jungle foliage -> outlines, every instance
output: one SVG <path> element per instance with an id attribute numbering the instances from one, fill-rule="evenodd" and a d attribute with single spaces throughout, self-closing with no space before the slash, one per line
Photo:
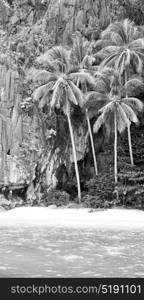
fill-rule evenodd
<path id="1" fill-rule="evenodd" d="M 131 176 L 141 171 L 137 163 L 143 155 L 141 146 L 142 140 L 143 116 L 143 70 L 144 48 L 144 5 L 142 0 L 97 0 L 93 1 L 85 0 L 12 0 L 0 0 L 0 72 L 1 106 L 0 125 L 1 178 L 4 178 L 4 185 L 8 187 L 10 179 L 9 170 L 11 166 L 11 161 L 16 161 L 16 165 L 22 168 L 21 180 L 26 188 L 28 184 L 27 197 L 31 202 L 39 205 L 53 193 L 59 198 L 61 192 L 65 191 L 66 202 L 77 198 L 77 185 L 78 187 L 78 201 L 93 207 L 106 207 L 112 205 L 107 203 L 109 197 L 110 202 L 121 199 L 130 193 L 143 193 L 143 182 L 137 183 L 135 189 L 124 187 L 122 176 L 127 176 L 127 172 L 131 172 Z M 58 192 L 51 189 L 49 174 L 51 174 L 51 181 L 56 180 Z M 135 135 L 139 143 L 136 147 Z M 109 177 L 109 181 L 105 178 Z"/>

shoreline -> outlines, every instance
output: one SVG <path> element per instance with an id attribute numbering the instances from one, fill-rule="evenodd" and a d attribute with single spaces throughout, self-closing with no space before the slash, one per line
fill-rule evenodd
<path id="1" fill-rule="evenodd" d="M 31 226 L 44 226 L 48 227 L 52 226 L 76 228 L 81 228 L 108 229 L 117 230 L 121 229 L 136 230 L 140 229 L 144 231 L 144 211 L 134 209 L 116 208 L 109 209 L 103 210 L 95 210 L 91 212 L 91 210 L 87 208 L 66 208 L 44 207 L 19 207 L 11 210 L 5 211 L 0 211 L 0 228 L 5 227 L 9 227 L 20 226 L 24 227 Z"/>

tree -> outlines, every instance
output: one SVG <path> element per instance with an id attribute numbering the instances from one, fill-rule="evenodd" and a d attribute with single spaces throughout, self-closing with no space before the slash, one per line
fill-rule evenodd
<path id="1" fill-rule="evenodd" d="M 94 147 L 94 143 L 93 138 L 90 121 L 91 114 L 90 113 L 90 105 L 92 98 L 94 101 L 94 97 L 97 97 L 97 93 L 95 91 L 91 91 L 87 92 L 90 88 L 94 90 L 95 85 L 95 81 L 93 76 L 89 73 L 92 68 L 92 64 L 94 60 L 94 58 L 91 53 L 91 49 L 89 41 L 82 36 L 79 32 L 76 32 L 76 33 L 73 38 L 73 44 L 71 56 L 72 62 L 74 66 L 78 66 L 77 69 L 77 73 L 73 73 L 73 77 L 78 87 L 80 87 L 83 93 L 84 100 L 83 105 L 83 109 L 86 117 L 90 139 L 95 170 L 95 174 L 98 175 L 97 161 Z M 96 111 L 93 104 L 93 110 L 96 115 Z M 85 74 L 85 76 L 82 75 Z"/>
<path id="2" fill-rule="evenodd" d="M 106 95 L 99 93 L 95 91 L 90 91 L 86 93 L 85 93 L 84 97 L 85 101 L 84 102 L 83 109 L 85 112 L 87 122 L 88 126 L 88 130 L 89 132 L 91 145 L 93 157 L 94 162 L 95 174 L 98 175 L 97 161 L 96 157 L 94 144 L 92 132 L 90 121 L 90 120 L 98 115 L 98 111 L 100 107 L 104 105 L 106 103 L 107 99 Z"/>
<path id="3" fill-rule="evenodd" d="M 110 24 L 106 30 L 102 32 L 101 36 L 101 40 L 97 42 L 97 46 L 102 48 L 97 55 L 103 59 L 101 66 L 105 66 L 114 67 L 116 71 L 120 73 L 121 78 L 121 82 L 123 82 L 124 86 L 129 79 L 130 75 L 130 68 L 132 68 L 134 72 L 140 74 L 143 68 L 144 52 L 144 40 L 141 34 L 138 29 L 134 24 L 134 23 L 127 19 L 121 22 L 117 22 Z M 134 165 L 131 144 L 131 135 L 130 128 L 128 125 L 128 134 L 129 148 L 131 160 L 131 165 Z M 127 97 L 127 90 L 126 92 L 125 97 Z"/>
<path id="4" fill-rule="evenodd" d="M 118 75 L 116 73 L 111 84 L 111 91 L 107 97 L 107 103 L 104 107 L 99 110 L 101 114 L 95 123 L 93 128 L 94 132 L 98 131 L 102 125 L 108 123 L 110 127 L 114 128 L 114 134 L 115 138 L 114 145 L 114 165 L 115 183 L 117 184 L 118 173 L 117 168 L 117 132 L 122 132 L 127 128 L 129 128 L 128 132 L 129 130 L 130 132 L 130 126 L 132 122 L 134 123 L 138 123 L 138 119 L 136 114 L 135 111 L 138 111 L 142 110 L 143 106 L 142 102 L 138 99 L 134 97 L 128 97 L 122 98 L 121 91 L 119 83 Z M 132 160 L 132 154 L 131 137 L 132 136 L 128 135 L 130 154 Z M 132 80 L 131 83 L 132 85 Z M 130 81 L 129 84 L 130 86 Z"/>
<path id="5" fill-rule="evenodd" d="M 115 91 L 118 93 L 122 103 L 125 104 L 126 104 L 134 111 L 136 115 L 143 110 L 143 103 L 137 98 L 133 96 L 134 90 L 136 90 L 139 86 L 139 88 L 143 86 L 143 84 L 141 80 L 137 78 L 133 78 L 129 80 L 123 85 L 122 86 L 121 81 L 120 79 L 118 85 L 117 89 L 115 86 Z M 128 139 L 129 151 L 130 155 L 131 165 L 134 166 L 134 162 L 133 155 L 132 147 L 131 136 L 130 123 L 128 127 L 127 126 L 128 135 Z M 131 117 L 127 111 L 129 120 L 131 121 Z M 120 76 L 116 73 L 117 78 Z M 117 86 L 117 83 L 116 84 Z"/>
<path id="6" fill-rule="evenodd" d="M 131 66 L 136 73 L 142 73 L 144 54 L 144 41 L 143 37 L 134 23 L 127 19 L 121 22 L 117 22 L 110 24 L 106 30 L 102 32 L 101 36 L 101 40 L 97 41 L 97 47 L 103 48 L 96 54 L 103 60 L 102 63 L 103 66 L 114 66 L 116 70 L 120 72 L 121 78 L 124 74 L 125 78 L 125 82 L 128 80 L 130 67 Z"/>
<path id="7" fill-rule="evenodd" d="M 77 181 L 78 193 L 78 197 L 79 203 L 81 200 L 81 191 L 79 174 L 77 160 L 76 150 L 73 131 L 71 120 L 71 111 L 74 107 L 78 106 L 82 107 L 83 100 L 83 96 L 80 90 L 74 82 L 77 75 L 77 79 L 86 77 L 86 74 L 73 73 L 71 72 L 70 55 L 70 51 L 61 46 L 57 46 L 49 50 L 49 51 L 39 58 L 39 62 L 46 63 L 50 71 L 43 70 L 38 72 L 35 76 L 34 80 L 38 82 L 42 82 L 46 83 L 36 89 L 34 93 L 34 99 L 39 102 L 39 104 L 42 108 L 46 103 L 50 104 L 51 108 L 56 108 L 63 111 L 67 118 L 70 134 L 71 140 L 74 159 L 75 169 Z M 52 92 L 52 98 L 50 98 L 50 92 Z"/>
<path id="8" fill-rule="evenodd" d="M 130 95 L 131 93 L 132 88 L 133 90 L 133 86 L 135 86 L 135 88 L 143 86 L 143 83 L 139 80 L 135 78 L 128 80 L 124 86 L 124 90 L 126 90 L 126 94 L 122 100 L 123 101 L 131 107 L 134 111 L 136 115 L 141 112 L 142 112 L 143 108 L 143 104 L 138 98 L 131 96 L 128 95 L 128 88 L 129 90 Z M 130 155 L 131 165 L 134 166 L 133 152 L 132 150 L 131 133 L 130 127 L 129 125 L 127 129 L 128 131 L 128 137 L 129 151 Z M 122 91 L 122 86 L 121 89 Z"/>

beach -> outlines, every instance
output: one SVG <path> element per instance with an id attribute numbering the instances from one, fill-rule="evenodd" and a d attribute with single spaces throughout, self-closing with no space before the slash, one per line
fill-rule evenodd
<path id="1" fill-rule="evenodd" d="M 17 208 L 7 211 L 0 211 L 0 226 L 15 226 L 19 225 L 24 226 L 56 226 L 88 228 L 90 227 L 97 228 L 111 229 L 115 230 L 124 229 L 137 229 L 144 230 L 144 211 L 133 209 L 117 208 L 102 210 L 92 210 L 85 208 L 58 208 L 51 206 L 53 207 L 21 207 Z"/>

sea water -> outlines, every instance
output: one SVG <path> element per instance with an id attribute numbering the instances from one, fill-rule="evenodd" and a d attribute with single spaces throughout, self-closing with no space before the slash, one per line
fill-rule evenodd
<path id="1" fill-rule="evenodd" d="M 144 277 L 144 231 L 123 230 L 117 231 L 102 229 L 87 228 L 87 229 L 78 228 L 52 227 L 47 226 L 39 227 L 35 226 L 27 227 L 18 226 L 14 227 L 0 227 L 0 277 L 86 277 Z"/>

